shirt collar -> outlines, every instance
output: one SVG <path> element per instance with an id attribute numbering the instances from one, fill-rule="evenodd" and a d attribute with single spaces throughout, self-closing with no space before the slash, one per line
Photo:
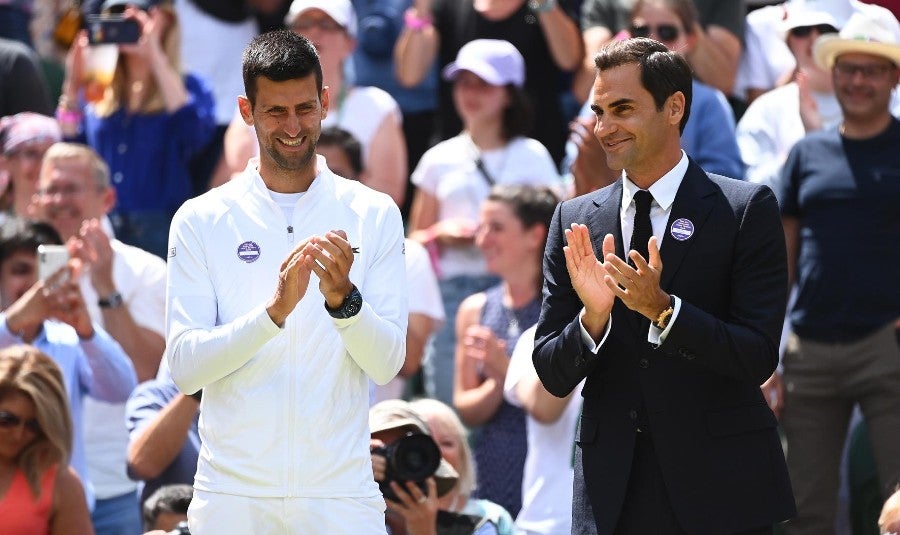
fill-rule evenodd
<path id="1" fill-rule="evenodd" d="M 676 165 L 653 184 L 650 186 L 649 191 L 658 205 L 666 212 L 673 203 L 679 187 L 686 173 L 688 167 L 689 161 L 683 149 L 681 152 L 681 158 Z M 631 181 L 623 170 L 622 174 L 623 184 L 622 207 L 623 210 L 627 209 L 631 204 L 634 194 L 641 189 Z"/>

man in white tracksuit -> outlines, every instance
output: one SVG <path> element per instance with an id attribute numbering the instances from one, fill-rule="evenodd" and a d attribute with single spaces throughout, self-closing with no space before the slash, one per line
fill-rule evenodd
<path id="1" fill-rule="evenodd" d="M 368 378 L 381 385 L 395 376 L 404 360 L 407 310 L 402 221 L 390 197 L 333 174 L 314 150 L 330 101 L 313 44 L 288 30 L 255 37 L 243 54 L 243 72 L 246 95 L 238 98 L 241 115 L 257 132 L 261 154 L 234 180 L 184 204 L 173 219 L 169 240 L 166 355 L 174 381 L 186 394 L 202 390 L 200 429 L 202 443 L 189 518 L 194 535 L 219 534 L 317 533 L 359 535 L 384 533 L 384 502 L 372 477 L 369 451 Z"/>

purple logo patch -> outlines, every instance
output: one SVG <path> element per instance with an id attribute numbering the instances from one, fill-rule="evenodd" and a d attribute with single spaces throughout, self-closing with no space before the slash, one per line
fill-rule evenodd
<path id="1" fill-rule="evenodd" d="M 247 263 L 255 262 L 260 257 L 260 247 L 254 241 L 246 241 L 239 245 L 237 249 L 237 255 L 239 259 Z"/>
<path id="2" fill-rule="evenodd" d="M 695 229 L 693 224 L 689 219 L 681 218 L 673 222 L 670 229 L 670 233 L 672 237 L 679 241 L 684 241 L 690 238 L 693 234 Z"/>

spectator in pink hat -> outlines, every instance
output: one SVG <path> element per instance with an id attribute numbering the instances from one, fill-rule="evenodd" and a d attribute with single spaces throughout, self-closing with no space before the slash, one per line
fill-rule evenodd
<path id="1" fill-rule="evenodd" d="M 61 140 L 61 132 L 57 121 L 53 118 L 31 112 L 22 112 L 17 114 L 0 119 L 0 146 L 2 146 L 2 165 L 6 172 L 6 181 L 0 180 L 1 184 L 6 184 L 6 189 L 0 197 L 0 208 L 5 212 L 9 212 L 26 217 L 28 207 L 32 200 L 32 196 L 36 193 L 42 158 L 47 149 L 54 143 Z"/>

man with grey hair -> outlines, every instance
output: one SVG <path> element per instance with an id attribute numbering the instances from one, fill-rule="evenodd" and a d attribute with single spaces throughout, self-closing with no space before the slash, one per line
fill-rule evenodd
<path id="1" fill-rule="evenodd" d="M 155 377 L 164 350 L 165 290 L 165 262 L 158 257 L 136 247 L 125 244 L 114 238 L 106 216 L 116 203 L 116 194 L 110 183 L 109 169 L 100 156 L 88 146 L 74 143 L 56 143 L 44 155 L 34 208 L 36 218 L 53 226 L 67 244 L 71 255 L 80 259 L 86 267 L 80 281 L 81 291 L 91 318 L 105 329 L 122 347 L 133 363 L 139 383 Z M 135 483 L 126 476 L 126 456 L 128 433 L 125 424 L 125 403 L 105 403 L 88 399 L 85 404 L 85 442 L 89 468 L 98 498 L 93 517 L 97 534 L 139 531 L 141 522 Z"/>

